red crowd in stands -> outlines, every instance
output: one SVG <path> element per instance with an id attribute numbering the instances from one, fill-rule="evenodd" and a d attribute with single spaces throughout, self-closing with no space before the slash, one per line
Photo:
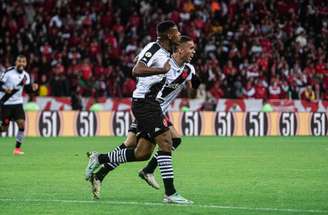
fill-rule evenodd
<path id="1" fill-rule="evenodd" d="M 11 66 L 18 53 L 27 54 L 29 61 L 29 70 L 34 80 L 40 84 L 39 96 L 70 96 L 74 93 L 84 96 L 130 97 L 137 81 L 131 76 L 131 69 L 136 55 L 146 43 L 156 39 L 156 23 L 166 19 L 171 19 L 177 23 L 182 33 L 190 36 L 197 42 L 197 54 L 193 63 L 203 83 L 196 96 L 200 98 L 226 98 L 303 99 L 312 100 L 321 99 L 328 100 L 328 2 L 320 0 L 188 0 L 143 1 L 131 0 L 103 0 L 99 1 L 57 0 L 6 0 L 0 2 L 1 21 L 0 26 L 0 70 L 4 71 L 6 67 Z M 181 96 L 189 96 L 185 93 Z"/>

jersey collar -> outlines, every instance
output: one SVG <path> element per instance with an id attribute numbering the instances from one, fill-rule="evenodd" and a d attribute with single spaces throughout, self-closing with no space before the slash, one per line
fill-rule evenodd
<path id="1" fill-rule="evenodd" d="M 180 70 L 180 69 L 184 68 L 186 64 L 185 62 L 182 66 L 179 66 L 175 59 L 172 57 L 172 59 L 171 57 L 172 61 L 177 68 L 179 68 L 179 72 Z M 183 70 L 181 70 L 181 71 L 182 71 Z"/>

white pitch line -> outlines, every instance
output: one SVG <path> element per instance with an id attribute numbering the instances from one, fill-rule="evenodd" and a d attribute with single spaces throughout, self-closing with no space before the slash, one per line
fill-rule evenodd
<path id="1" fill-rule="evenodd" d="M 150 202 L 145 202 L 123 201 L 114 201 L 92 200 L 85 200 L 51 199 L 18 199 L 0 198 L 0 202 L 46 202 L 67 203 L 90 204 L 106 204 L 125 205 L 129 205 L 152 206 L 161 206 L 165 207 L 170 206 L 184 207 L 203 208 L 225 209 L 238 210 L 261 211 L 287 212 L 298 213 L 327 213 L 328 215 L 328 210 L 305 209 L 299 209 L 277 208 L 260 208 L 244 207 L 232 206 L 216 205 L 210 204 L 212 205 L 206 205 L 198 204 L 186 205 L 170 204 Z"/>

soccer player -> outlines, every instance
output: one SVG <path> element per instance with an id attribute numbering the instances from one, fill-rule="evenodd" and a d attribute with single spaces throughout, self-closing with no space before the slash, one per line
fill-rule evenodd
<path id="1" fill-rule="evenodd" d="M 190 37 L 186 36 L 182 36 L 179 44 L 176 49 L 170 62 L 171 64 L 171 69 L 166 75 L 166 83 L 157 96 L 157 100 L 160 101 L 163 113 L 167 113 L 169 106 L 187 84 L 189 89 L 192 88 L 197 89 L 200 83 L 195 71 L 194 67 L 189 63 L 191 60 L 195 52 L 195 45 L 193 41 Z M 158 164 L 157 159 L 158 154 L 157 152 L 148 163 L 146 167 L 139 171 L 139 177 L 145 180 L 148 184 L 156 189 L 159 189 L 159 186 L 155 179 L 153 174 Z M 181 143 L 181 137 L 171 123 L 167 117 L 172 138 L 172 150 L 174 151 Z"/>
<path id="2" fill-rule="evenodd" d="M 195 45 L 191 38 L 186 36 L 182 36 L 178 46 L 170 61 L 171 69 L 166 75 L 166 82 L 157 96 L 157 99 L 160 103 L 163 113 L 166 113 L 170 103 L 173 101 L 185 86 L 187 84 L 197 89 L 199 82 L 195 74 L 194 67 L 190 64 L 185 62 L 189 62 L 195 53 Z M 119 165 L 118 163 L 106 163 L 95 173 L 91 177 L 93 195 L 99 198 L 101 182 L 108 173 Z M 154 177 L 153 173 L 157 166 L 157 156 L 154 156 L 145 168 L 139 172 L 139 176 L 146 180 L 148 184 L 157 189 L 160 188 Z M 123 148 L 132 148 L 136 146 L 137 142 L 137 135 L 138 131 L 136 122 L 133 122 L 130 127 L 128 136 L 125 142 L 116 149 Z M 168 124 L 172 138 L 172 150 L 174 150 L 181 144 L 181 139 L 174 127 L 168 120 Z"/>
<path id="3" fill-rule="evenodd" d="M 37 84 L 31 84 L 30 76 L 25 70 L 27 64 L 27 60 L 25 56 L 19 55 L 16 59 L 15 66 L 9 68 L 1 75 L 0 80 L 0 132 L 7 131 L 11 119 L 17 123 L 19 129 L 16 138 L 16 146 L 13 152 L 14 155 L 21 155 L 25 153 L 20 149 L 23 141 L 25 128 L 25 113 L 23 109 L 23 99 L 22 94 L 24 86 L 27 91 L 35 91 L 39 88 Z"/>
<path id="4" fill-rule="evenodd" d="M 101 154 L 94 152 L 90 155 L 89 162 L 86 169 L 86 179 L 89 180 L 94 170 L 102 164 L 109 163 L 122 163 L 147 160 L 151 156 L 154 146 L 149 140 L 153 140 L 159 147 L 157 159 L 165 189 L 164 202 L 187 204 L 193 203 L 177 193 L 175 189 L 173 177 L 173 169 L 171 153 L 172 142 L 171 135 L 167 122 L 164 117 L 160 104 L 156 99 L 158 93 L 162 88 L 166 81 L 165 73 L 169 71 L 171 67 L 169 62 L 171 53 L 174 45 L 178 43 L 180 39 L 180 33 L 175 23 L 169 21 L 165 21 L 157 24 L 157 29 L 158 41 L 149 43 L 138 55 L 138 61 L 133 69 L 132 74 L 138 78 L 137 87 L 133 93 L 132 104 L 132 111 L 138 123 L 137 124 L 141 137 L 136 148 L 127 148 L 115 150 L 105 154 Z"/>

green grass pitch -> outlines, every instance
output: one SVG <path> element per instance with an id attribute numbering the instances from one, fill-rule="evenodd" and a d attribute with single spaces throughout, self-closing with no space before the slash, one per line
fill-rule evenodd
<path id="1" fill-rule="evenodd" d="M 163 190 L 162 182 L 160 191 L 154 190 L 137 177 L 137 172 L 146 162 L 132 163 L 122 165 L 108 176 L 103 183 L 101 199 L 97 201 L 92 200 L 89 185 L 84 179 L 84 170 L 87 163 L 85 152 L 91 150 L 105 152 L 112 149 L 123 141 L 123 137 L 94 137 L 86 138 L 72 137 L 70 138 L 26 138 L 23 147 L 25 156 L 12 156 L 15 138 L 0 138 L 0 214 L 97 214 L 132 214 L 136 215 L 153 214 L 159 215 L 176 214 L 231 214 L 235 215 L 256 214 L 328 214 L 328 137 L 322 137 L 184 137 L 182 144 L 174 154 L 175 185 L 182 195 L 194 201 L 193 206 L 179 206 L 162 204 Z M 155 177 L 161 182 L 158 169 Z"/>

